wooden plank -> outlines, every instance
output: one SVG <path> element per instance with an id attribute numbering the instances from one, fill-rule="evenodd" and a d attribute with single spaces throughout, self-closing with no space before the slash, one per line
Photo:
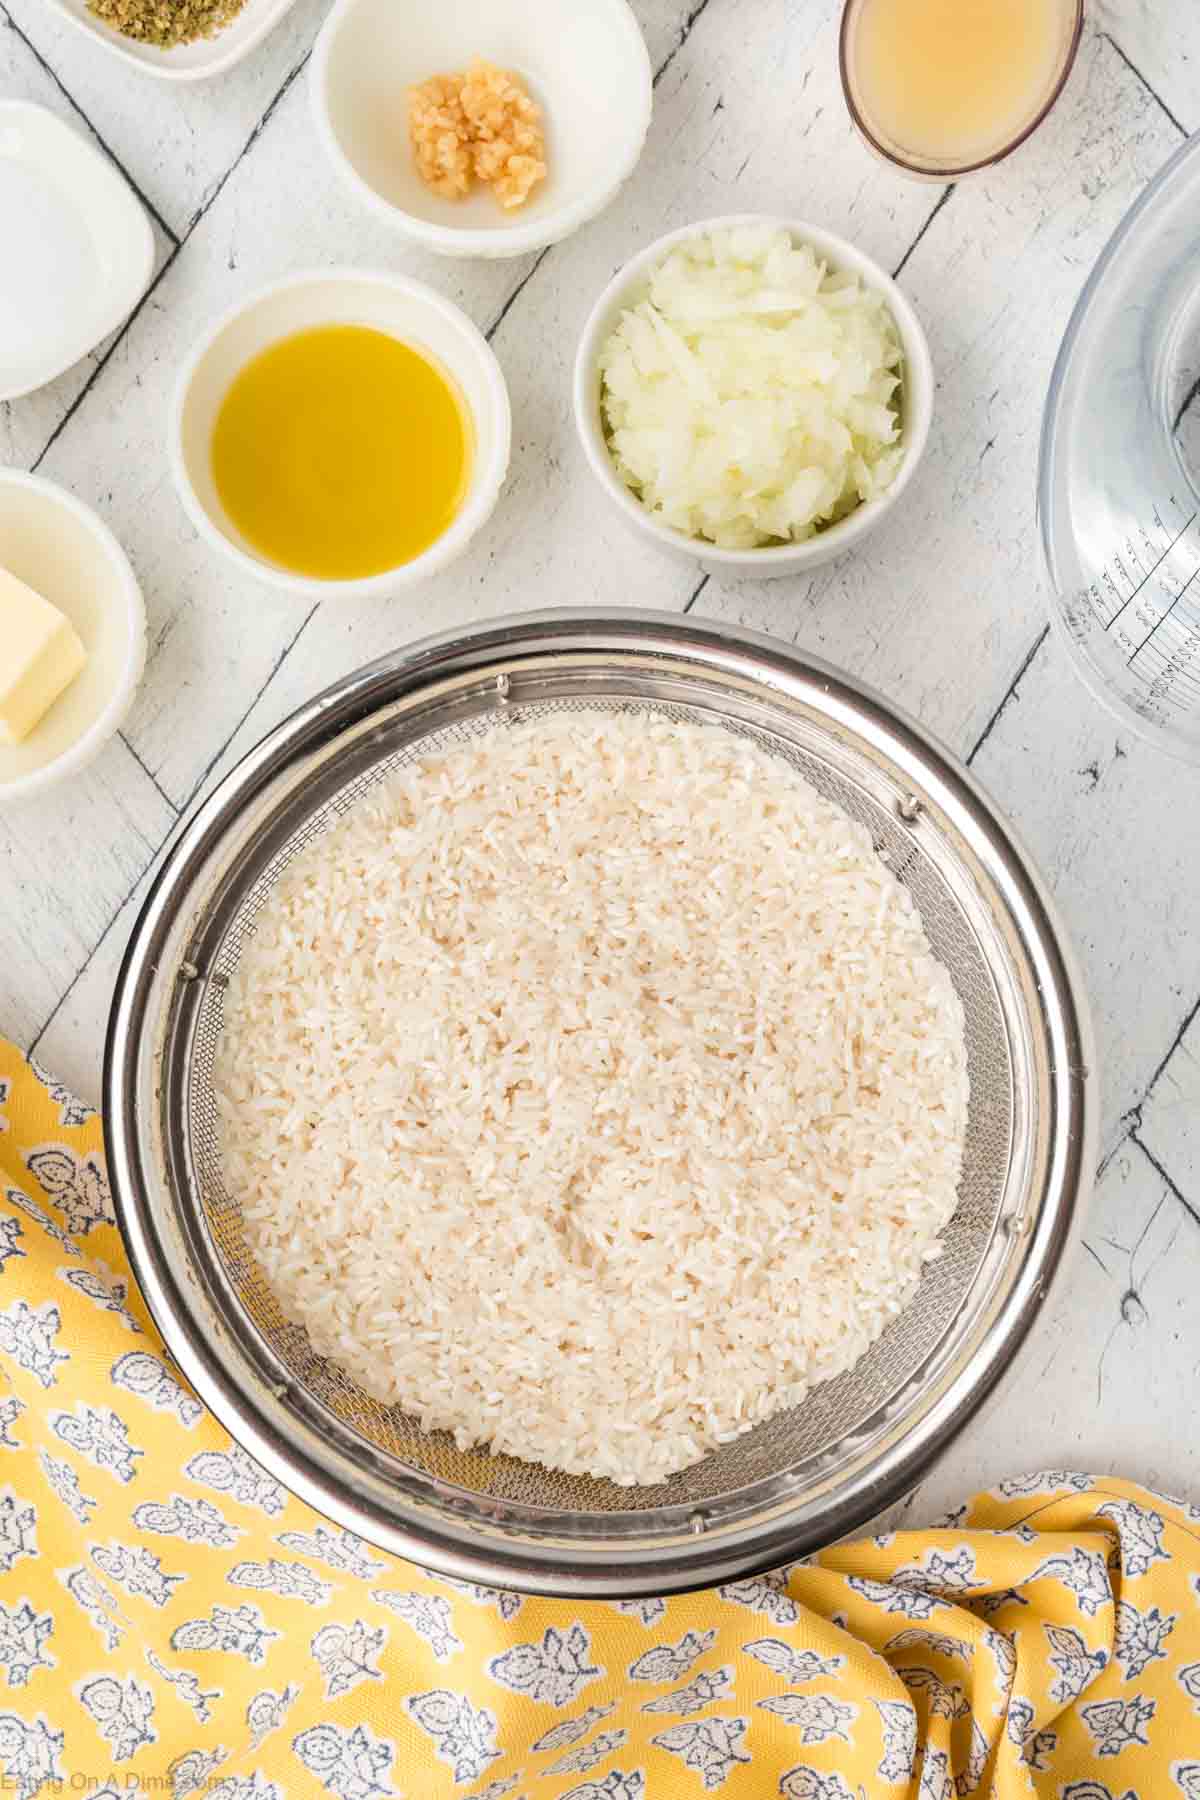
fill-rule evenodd
<path id="1" fill-rule="evenodd" d="M 4 1033 L 26 1046 L 32 1042 L 152 859 L 173 824 L 173 812 L 118 737 L 77 779 L 21 806 L 9 806 L 0 815 L 0 1017 Z M 102 1046 L 102 1028 L 90 1047 L 97 1051 Z"/>
<path id="2" fill-rule="evenodd" d="M 100 1106 L 104 1048 L 109 1013 L 116 981 L 128 941 L 165 850 L 164 845 L 117 911 L 64 992 L 41 1033 L 34 1053 L 39 1063 L 53 1073 L 90 1106 Z"/>
<path id="3" fill-rule="evenodd" d="M 300 0 L 263 44 L 232 71 L 213 80 L 190 83 L 165 83 L 118 59 L 101 44 L 39 0 L 3 0 L 8 14 L 55 72 L 117 158 L 135 177 L 169 226 L 181 237 L 242 150 L 280 88 L 306 55 L 326 9 L 324 0 Z"/>
<path id="4" fill-rule="evenodd" d="M 1192 5 L 1163 4 L 1161 0 L 1093 0 L 1090 11 L 1094 28 L 1109 34 L 1187 133 L 1200 129 L 1200 12 Z"/>
<path id="5" fill-rule="evenodd" d="M 804 209 L 819 220 L 857 219 L 857 232 L 888 262 L 898 261 L 928 216 L 935 197 L 915 184 L 879 184 L 876 163 L 849 133 L 836 72 L 833 0 L 800 12 L 784 0 L 764 0 L 750 13 L 721 8 L 714 2 L 696 23 L 658 88 L 654 125 L 642 165 L 619 205 L 545 259 L 504 319 L 493 342 L 509 382 L 514 414 L 513 465 L 496 517 L 466 557 L 446 574 L 390 602 L 351 607 L 323 606 L 306 627 L 219 759 L 218 774 L 279 719 L 337 676 L 424 633 L 536 606 L 630 604 L 682 609 L 694 591 L 699 571 L 667 559 L 629 530 L 593 484 L 576 441 L 570 393 L 575 346 L 589 309 L 616 267 L 647 242 L 681 221 L 745 209 L 795 211 L 798 168 L 821 169 L 821 187 L 804 195 Z M 136 725 L 139 748 L 176 794 L 196 731 L 157 675 Z M 232 233 L 225 196 L 215 210 L 214 229 Z M 796 165 L 772 153 L 782 140 L 796 145 Z M 212 567 L 210 592 L 219 594 L 224 576 Z M 680 157 L 681 144 L 699 145 L 689 158 Z M 162 712 L 149 716 L 161 693 Z"/>
<path id="6" fill-rule="evenodd" d="M 1200 1221 L 1200 1009 L 1200 989 L 1197 997 L 1143 1108 L 1137 1134 L 1149 1153 L 1156 1159 L 1193 1208 Z"/>
<path id="7" fill-rule="evenodd" d="M 89 355 L 51 383 L 20 399 L 0 402 L 0 465 L 28 468 L 39 458 L 51 437 L 63 421 L 115 339 L 116 332 L 101 342 Z M 56 81 L 6 19 L 0 7 L 0 92 L 6 100 L 27 100 L 43 106 L 94 143 L 98 142 Z M 170 242 L 152 220 L 155 239 L 156 269 L 160 268 L 170 248 Z"/>
<path id="8" fill-rule="evenodd" d="M 1095 1015 L 1102 1091 L 1103 1148 L 1109 1149 L 1120 1134 L 1122 1116 L 1140 1101 L 1200 990 L 1200 936 L 1196 931 L 1196 871 L 1200 864 L 1200 771 L 1167 758 L 1120 727 L 1080 684 L 1053 637 L 1026 675 L 974 763 L 974 772 L 1008 813 L 1043 870 L 1078 952 Z"/>
<path id="9" fill-rule="evenodd" d="M 146 192 L 175 232 L 181 237 L 242 153 L 285 82 L 302 65 L 329 8 L 328 0 L 298 0 L 267 40 L 231 71 L 212 80 L 168 84 L 129 66 L 39 0 L 4 0 L 4 8 L 58 75 L 117 156 L 145 185 Z M 636 6 L 655 68 L 669 55 L 695 6 L 684 0 L 639 0 Z M 274 223 L 282 214 L 273 201 L 269 212 Z M 306 71 L 297 80 L 302 90 L 308 81 Z M 343 195 L 343 206 L 357 204 Z"/>
<path id="10" fill-rule="evenodd" d="M 648 154 L 617 206 L 540 265 L 464 265 L 424 258 L 362 217 L 329 171 L 311 130 L 301 72 L 245 155 L 246 143 L 311 42 L 326 0 L 300 0 L 285 26 L 231 79 L 177 91 L 126 71 L 34 0 L 5 3 L 175 231 L 182 232 L 235 166 L 213 207 L 51 452 L 46 469 L 102 508 L 130 547 L 152 606 L 152 661 L 131 727 L 133 744 L 176 803 L 208 785 L 281 716 L 339 674 L 424 632 L 526 606 L 622 601 L 682 607 L 695 578 L 625 534 L 591 483 L 574 441 L 568 382 L 574 344 L 593 297 L 626 256 L 674 224 L 744 207 L 807 216 L 842 232 L 894 267 L 936 207 L 939 190 L 902 182 L 866 156 L 845 121 L 835 67 L 836 1 L 636 0 L 660 79 Z M 975 767 L 1038 856 L 1080 951 L 1100 1033 L 1105 1149 L 1113 1150 L 1088 1221 L 1085 1248 L 1042 1316 L 1018 1372 L 919 1490 L 906 1516 L 920 1521 L 1024 1466 L 1110 1468 L 1172 1490 L 1200 1491 L 1200 1453 L 1189 1406 L 1200 1349 L 1194 1294 L 1199 1260 L 1200 952 L 1193 915 L 1200 850 L 1200 774 L 1147 751 L 1101 712 L 1048 645 L 1035 656 L 980 751 Z M 1187 129 L 1200 124 L 1200 15 L 1180 0 L 1099 0 L 1076 73 L 1055 118 L 1015 160 L 960 189 L 933 218 L 902 275 L 929 327 L 940 378 L 938 422 L 927 465 L 895 522 L 860 556 L 805 583 L 708 586 L 699 608 L 792 637 L 886 688 L 966 751 L 986 727 L 1036 641 L 1044 616 L 1034 537 L 1033 478 L 1040 413 L 1053 356 L 1073 299 L 1116 220 L 1179 140 L 1160 99 Z M 512 478 L 493 523 L 455 570 L 411 595 L 364 608 L 298 610 L 238 580 L 194 542 L 169 486 L 162 448 L 167 401 L 182 354 L 217 311 L 258 283 L 304 265 L 345 261 L 417 272 L 488 325 L 517 294 L 495 337 L 517 417 Z M 120 956 L 173 820 L 172 807 L 120 742 L 71 791 L 0 819 L 0 1022 L 90 1099 L 97 1098 L 105 1018 Z M 27 465 L 64 417 L 90 374 L 87 363 L 39 396 L 0 411 L 0 459 Z M 70 103 L 15 32 L 0 28 L 0 85 L 71 114 Z M 1125 1118 L 1141 1106 L 1137 1138 L 1122 1138 Z"/>
<path id="11" fill-rule="evenodd" d="M 1023 1473 L 1047 1469 L 1113 1473 L 1163 1491 L 1195 1496 L 1200 1490 L 1200 1437 L 1194 1425 L 1195 1370 L 1200 1360 L 1200 1314 L 1195 1305 L 1196 1268 L 1200 1259 L 1200 1232 L 1137 1147 L 1131 1143 L 1110 1165 L 1093 1198 L 1085 1233 L 1087 1246 L 1078 1252 L 996 1398 L 956 1441 L 905 1508 L 905 1522 L 918 1527 L 947 1512 L 975 1492 Z"/>
<path id="12" fill-rule="evenodd" d="M 240 163 L 219 199 L 183 248 L 44 464 L 45 471 L 90 501 L 111 495 L 111 520 L 142 579 L 151 619 L 147 672 L 128 727 L 131 742 L 177 804 L 187 798 L 206 763 L 234 728 L 308 609 L 245 578 L 199 540 L 185 517 L 169 474 L 165 452 L 168 411 L 180 363 L 192 343 L 220 312 L 261 284 L 306 266 L 400 267 L 452 293 L 482 325 L 495 317 L 529 265 L 520 262 L 455 264 L 398 248 L 392 233 L 363 212 L 347 205 L 310 127 L 307 97 L 299 86 L 292 89 L 251 153 Z M 263 194 L 271 194 L 272 230 L 263 231 Z"/>
<path id="13" fill-rule="evenodd" d="M 1036 138 L 995 171 L 962 183 L 930 225 L 903 271 L 902 282 L 926 326 L 937 376 L 936 416 L 924 467 L 894 513 L 855 554 L 803 580 L 737 584 L 714 579 L 703 592 L 697 610 L 777 633 L 838 664 L 892 696 L 963 752 L 974 743 L 1045 619 L 1034 518 L 1038 438 L 1048 379 L 1071 308 L 1098 252 L 1136 194 L 1180 140 L 1156 103 L 1106 40 L 1089 35 L 1065 99 Z"/>

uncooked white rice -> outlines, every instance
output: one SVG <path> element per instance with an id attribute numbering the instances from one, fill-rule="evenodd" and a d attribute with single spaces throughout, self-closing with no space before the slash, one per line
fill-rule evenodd
<path id="1" fill-rule="evenodd" d="M 875 855 L 869 835 L 783 763 L 722 729 L 642 716 L 558 714 L 437 755 L 389 777 L 295 858 L 261 910 L 228 991 L 215 1075 L 227 1186 L 244 1207 L 246 1238 L 286 1314 L 372 1395 L 457 1440 L 626 1484 L 660 1482 L 855 1363 L 910 1298 L 956 1205 L 968 1096 L 962 1008 L 907 893 Z"/>

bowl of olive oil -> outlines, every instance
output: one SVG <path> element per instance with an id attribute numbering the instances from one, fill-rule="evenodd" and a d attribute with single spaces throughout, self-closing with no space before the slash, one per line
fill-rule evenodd
<path id="1" fill-rule="evenodd" d="M 392 592 L 439 571 L 458 555 L 491 514 L 508 468 L 511 412 L 503 376 L 491 348 L 461 310 L 422 283 L 386 273 L 323 271 L 289 278 L 251 296 L 222 317 L 192 352 L 178 380 L 170 427 L 170 457 L 181 502 L 200 535 L 254 577 L 303 598 L 364 597 Z"/>

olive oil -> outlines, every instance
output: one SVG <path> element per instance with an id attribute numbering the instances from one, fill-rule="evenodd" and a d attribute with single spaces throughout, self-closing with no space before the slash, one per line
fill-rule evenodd
<path id="1" fill-rule="evenodd" d="M 212 471 L 219 497 L 232 523 L 258 554 L 295 573 L 332 580 L 369 577 L 413 560 L 444 534 L 459 510 L 469 482 L 472 447 L 471 421 L 454 382 L 428 355 L 382 331 L 356 325 L 329 325 L 299 331 L 262 351 L 239 372 L 221 404 L 212 439 Z"/>
<path id="2" fill-rule="evenodd" d="M 1077 8 L 1073 0 L 857 0 L 847 34 L 847 81 L 865 126 L 883 147 L 926 164 L 966 166 L 1004 152 L 1031 125 L 1052 94 L 1072 44 Z"/>

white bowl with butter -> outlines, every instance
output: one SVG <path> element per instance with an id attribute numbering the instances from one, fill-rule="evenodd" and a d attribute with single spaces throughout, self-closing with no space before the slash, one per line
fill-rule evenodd
<path id="1" fill-rule="evenodd" d="M 47 479 L 13 470 L 0 470 L 0 570 L 13 580 L 0 579 L 0 715 L 19 730 L 70 668 L 72 634 L 79 640 L 85 658 L 26 735 L 13 744 L 0 731 L 0 806 L 35 796 L 52 784 L 77 775 L 121 726 L 132 701 L 145 661 L 145 611 L 140 589 L 126 555 L 107 525 L 88 507 Z M 41 630 L 42 614 L 29 601 L 22 584 L 66 617 L 69 631 Z M 37 611 L 37 630 L 26 629 L 31 612 Z"/>

